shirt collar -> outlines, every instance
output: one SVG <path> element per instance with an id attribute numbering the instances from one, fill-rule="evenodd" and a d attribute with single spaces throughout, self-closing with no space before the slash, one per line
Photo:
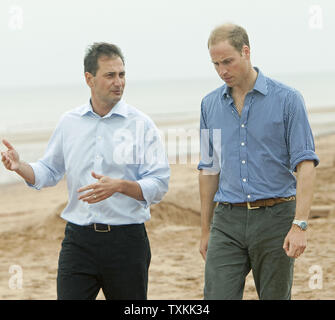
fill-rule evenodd
<path id="1" fill-rule="evenodd" d="M 222 96 L 225 98 L 230 97 L 231 86 L 230 88 L 226 83 L 223 87 L 223 91 Z"/>
<path id="2" fill-rule="evenodd" d="M 114 114 L 119 115 L 126 118 L 128 115 L 128 108 L 126 103 L 121 99 L 111 110 L 109 110 L 111 111 L 102 118 L 107 118 L 112 116 Z M 96 114 L 93 109 L 91 102 L 91 98 L 90 101 L 85 105 L 84 106 L 80 113 L 81 116 L 83 116 L 89 113 Z"/>
<path id="3" fill-rule="evenodd" d="M 264 95 L 267 95 L 268 91 L 267 85 L 266 78 L 263 74 L 259 69 L 260 68 L 255 67 L 254 68 L 258 73 L 258 74 L 255 85 L 254 86 L 253 90 L 255 90 L 259 92 Z"/>
<path id="4" fill-rule="evenodd" d="M 258 74 L 257 77 L 253 90 L 255 90 L 259 92 L 264 95 L 267 95 L 268 91 L 267 87 L 266 78 L 260 70 L 256 67 L 254 67 Z M 230 87 L 225 84 L 223 88 L 222 96 L 225 98 L 231 96 L 231 87 Z"/>

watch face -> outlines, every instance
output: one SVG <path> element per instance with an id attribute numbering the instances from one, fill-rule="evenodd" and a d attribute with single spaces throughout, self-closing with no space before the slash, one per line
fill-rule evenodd
<path id="1" fill-rule="evenodd" d="M 300 223 L 300 227 L 304 230 L 308 229 L 307 228 L 307 223 L 303 221 Z"/>

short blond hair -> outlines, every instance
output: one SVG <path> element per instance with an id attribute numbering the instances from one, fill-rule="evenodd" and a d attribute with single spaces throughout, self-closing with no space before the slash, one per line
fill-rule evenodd
<path id="1" fill-rule="evenodd" d="M 249 39 L 248 35 L 245 29 L 240 26 L 231 23 L 227 23 L 216 27 L 210 34 L 208 41 L 208 48 L 211 46 L 216 44 L 222 41 L 228 40 L 231 45 L 240 53 L 244 45 L 247 45 L 250 49 Z"/>

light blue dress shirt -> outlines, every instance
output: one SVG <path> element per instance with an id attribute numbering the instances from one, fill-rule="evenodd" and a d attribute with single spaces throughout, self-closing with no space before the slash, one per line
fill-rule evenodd
<path id="1" fill-rule="evenodd" d="M 202 101 L 200 126 L 201 138 L 200 145 L 201 157 L 198 169 L 207 169 L 216 173 L 220 172 L 219 187 L 214 198 L 214 202 L 228 202 L 233 203 L 250 202 L 260 199 L 283 197 L 291 196 L 296 194 L 296 179 L 293 173 L 300 162 L 306 160 L 313 160 L 316 166 L 320 162 L 315 152 L 314 141 L 303 99 L 298 91 L 263 75 L 259 69 L 255 68 L 258 74 L 254 87 L 246 96 L 241 115 L 239 115 L 230 92 L 230 88 L 225 84 L 207 95 Z"/>
<path id="2" fill-rule="evenodd" d="M 60 120 L 49 142 L 44 157 L 35 163 L 30 163 L 35 175 L 35 185 L 28 185 L 37 189 L 56 185 L 66 173 L 69 200 L 67 205 L 61 214 L 62 218 L 78 225 L 86 225 L 94 223 L 101 223 L 113 225 L 133 224 L 142 223 L 150 219 L 150 205 L 159 202 L 167 191 L 170 174 L 170 169 L 158 129 L 150 118 L 121 99 L 106 116 L 102 117 L 94 112 L 90 103 L 81 106 L 64 114 Z M 138 182 L 142 190 L 144 201 L 139 201 L 120 193 L 116 193 L 107 199 L 94 204 L 89 204 L 78 199 L 78 188 L 98 182 L 91 175 L 91 171 L 112 178 L 129 180 Z"/>

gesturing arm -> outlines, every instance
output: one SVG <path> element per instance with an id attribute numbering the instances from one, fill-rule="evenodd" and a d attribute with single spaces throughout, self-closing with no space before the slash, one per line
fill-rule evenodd
<path id="1" fill-rule="evenodd" d="M 21 161 L 18 153 L 14 148 L 7 140 L 3 139 L 2 141 L 5 146 L 7 147 L 7 151 L 3 152 L 1 152 L 2 157 L 2 161 L 6 169 L 12 171 L 16 172 L 19 175 L 27 182 L 31 184 L 35 184 L 35 176 L 34 172 L 32 168 L 28 163 Z"/>
<path id="2" fill-rule="evenodd" d="M 82 188 L 78 189 L 79 193 L 86 191 L 90 191 L 78 197 L 78 200 L 81 200 L 90 204 L 99 202 L 106 199 L 111 196 L 115 193 L 118 192 L 133 198 L 142 202 L 144 199 L 141 187 L 136 181 L 132 181 L 119 179 L 113 179 L 109 177 L 97 174 L 95 172 L 91 172 L 93 177 L 98 180 L 95 184 L 92 184 Z"/>
<path id="3" fill-rule="evenodd" d="M 201 205 L 201 235 L 200 246 L 199 250 L 204 260 L 206 260 L 206 256 L 207 250 L 210 231 L 210 224 L 213 216 L 213 212 L 216 204 L 213 200 L 216 192 L 218 188 L 219 178 L 219 173 L 214 174 L 203 169 L 204 170 L 200 170 L 199 177 L 199 189 Z"/>

